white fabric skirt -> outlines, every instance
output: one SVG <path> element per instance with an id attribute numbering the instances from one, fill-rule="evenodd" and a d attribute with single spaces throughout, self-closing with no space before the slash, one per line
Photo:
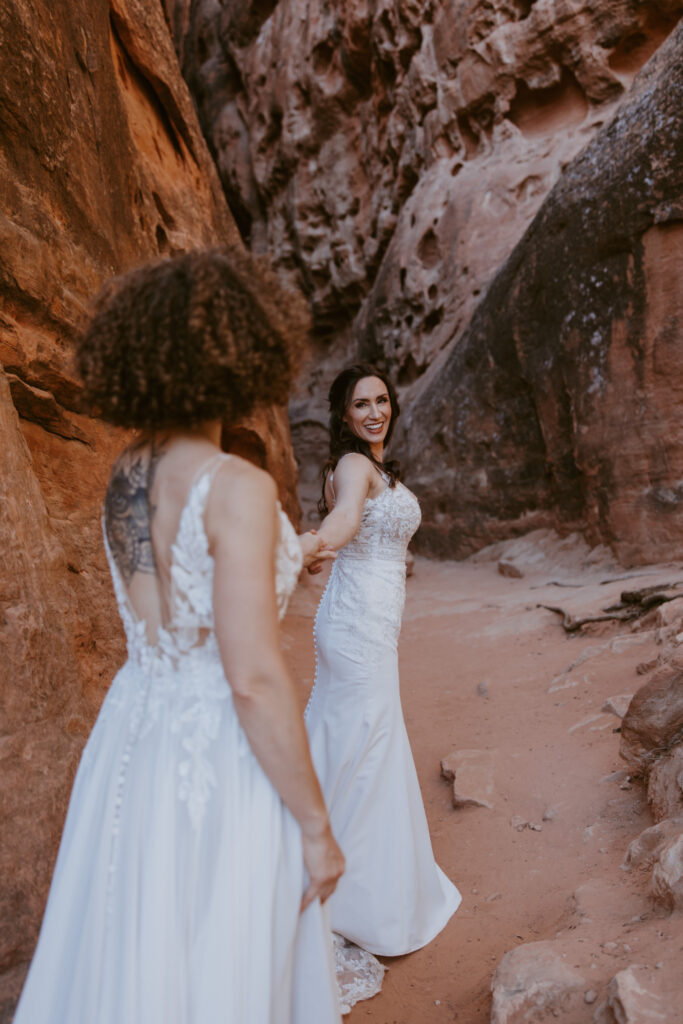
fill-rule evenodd
<path id="1" fill-rule="evenodd" d="M 199 665 L 189 688 L 193 699 L 165 699 L 165 693 L 182 693 L 188 679 L 156 679 L 151 687 L 141 668 L 129 662 L 115 678 L 88 742 L 76 778 L 41 933 L 14 1024 L 338 1024 L 340 1016 L 327 909 L 315 903 L 300 915 L 304 878 L 300 830 L 250 750 L 234 710 L 222 669 L 214 663 Z"/>
<path id="2" fill-rule="evenodd" d="M 376 573 L 373 584 L 377 602 L 363 610 L 363 582 L 357 569 L 352 583 L 359 586 L 359 599 L 354 602 L 358 628 L 349 628 L 349 616 L 344 614 L 350 585 L 341 573 L 335 574 L 321 601 L 316 621 L 317 680 L 305 716 L 314 761 L 330 813 L 332 829 L 346 857 L 346 871 L 329 902 L 332 930 L 374 954 L 392 956 L 405 954 L 424 946 L 443 928 L 460 903 L 460 894 L 434 861 L 425 812 L 400 702 L 396 639 L 401 620 L 376 621 L 383 610 L 395 611 L 380 589 Z M 385 589 L 390 596 L 396 585 L 389 578 Z M 343 601 L 335 591 L 344 586 Z"/>

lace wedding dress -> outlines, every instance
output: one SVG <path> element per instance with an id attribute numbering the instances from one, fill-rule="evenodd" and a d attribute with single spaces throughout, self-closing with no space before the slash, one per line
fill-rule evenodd
<path id="1" fill-rule="evenodd" d="M 146 637 L 146 622 L 137 618 L 108 545 L 107 553 L 128 646 L 128 659 L 112 683 L 85 749 L 76 778 L 39 942 L 15 1019 L 16 1024 L 336 1024 L 340 1017 L 327 910 L 316 902 L 300 915 L 300 903 L 305 881 L 299 828 L 254 757 L 236 715 L 213 629 L 212 594 L 213 564 L 202 519 L 214 473 L 224 455 L 212 460 L 191 485 L 170 557 L 169 615 L 153 646 Z M 301 550 L 291 524 L 281 511 L 281 535 L 277 555 L 277 592 L 282 612 L 301 569 Z"/>
<path id="2" fill-rule="evenodd" d="M 417 498 L 401 483 L 384 489 L 378 497 L 366 500 L 358 533 L 337 555 L 315 619 L 315 640 L 317 660 L 315 685 L 305 715 L 313 759 L 329 809 L 333 831 L 346 857 L 346 870 L 329 902 L 333 932 L 375 954 L 393 956 L 408 953 L 425 945 L 441 930 L 460 904 L 460 894 L 434 861 L 426 817 L 400 703 L 397 647 L 405 595 L 405 563 L 407 546 L 421 519 Z"/>

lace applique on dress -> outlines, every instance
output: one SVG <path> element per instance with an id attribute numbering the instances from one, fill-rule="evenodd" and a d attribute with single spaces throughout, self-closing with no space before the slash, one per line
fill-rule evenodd
<path id="1" fill-rule="evenodd" d="M 381 991 L 384 974 L 387 968 L 372 954 L 356 945 L 338 934 L 333 933 L 335 967 L 342 1014 L 347 1014 L 358 1001 L 369 999 Z"/>
<path id="2" fill-rule="evenodd" d="M 200 474 L 191 486 L 172 548 L 170 610 L 168 626 L 158 628 L 157 643 L 148 642 L 145 621 L 137 618 L 130 604 L 104 530 L 104 540 L 119 610 L 126 634 L 129 662 L 140 670 L 132 675 L 130 684 L 137 687 L 129 724 L 129 747 L 152 730 L 166 710 L 172 733 L 178 736 L 186 756 L 178 763 L 178 799 L 186 805 L 193 827 L 200 829 L 206 807 L 218 782 L 206 751 L 218 735 L 223 705 L 230 699 L 230 690 L 220 667 L 220 656 L 214 630 L 213 601 L 214 563 L 204 525 L 204 514 L 213 478 L 222 460 L 231 456 L 219 454 Z M 294 529 L 279 505 L 280 536 L 276 551 L 276 581 L 278 609 L 282 618 L 302 567 L 302 552 Z M 118 788 L 124 787 L 128 751 Z M 242 732 L 240 752 L 247 752 L 248 742 Z"/>
<path id="3" fill-rule="evenodd" d="M 339 557 L 368 560 L 377 558 L 382 560 L 395 561 L 404 564 L 409 541 L 419 526 L 421 518 L 420 508 L 416 496 L 400 482 L 393 487 L 388 486 L 375 498 L 366 499 L 363 509 L 359 527 L 354 537 L 339 553 Z"/>
<path id="4" fill-rule="evenodd" d="M 278 511 L 280 522 L 280 536 L 276 551 L 275 576 L 278 611 L 280 619 L 284 616 L 290 598 L 295 588 L 303 566 L 303 554 L 298 537 L 289 519 L 278 502 Z"/>
<path id="5" fill-rule="evenodd" d="M 348 630 L 349 646 L 369 665 L 380 663 L 386 644 L 395 646 L 398 640 L 405 600 L 406 555 L 409 542 L 420 523 L 420 508 L 416 496 L 400 482 L 393 488 L 387 487 L 375 498 L 366 499 L 357 533 L 338 553 L 321 598 L 314 626 L 314 645 L 316 656 L 316 682 L 320 645 L 319 630 L 322 610 L 327 609 L 339 628 Z M 315 682 L 304 714 L 309 713 L 316 697 L 317 683 Z"/>

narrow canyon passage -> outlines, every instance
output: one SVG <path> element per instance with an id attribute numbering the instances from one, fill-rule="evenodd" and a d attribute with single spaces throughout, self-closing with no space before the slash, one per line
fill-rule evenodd
<path id="1" fill-rule="evenodd" d="M 648 964 L 661 981 L 674 969 L 683 943 L 682 923 L 655 909 L 648 895 L 648 875 L 620 869 L 629 843 L 653 822 L 642 785 L 629 780 L 627 766 L 619 755 L 619 716 L 602 709 L 608 699 L 633 694 L 652 671 L 663 639 L 662 618 L 655 613 L 635 626 L 609 621 L 568 637 L 556 615 L 538 605 L 560 605 L 572 612 L 592 614 L 618 600 L 622 589 L 683 578 L 683 568 L 670 565 L 623 571 L 603 552 L 589 553 L 583 542 L 538 531 L 529 538 L 500 545 L 465 562 L 436 562 L 419 558 L 409 588 L 400 647 L 402 700 L 438 862 L 461 889 L 464 904 L 431 946 L 409 956 L 385 961 L 388 967 L 381 995 L 356 1006 L 345 1020 L 397 1024 L 429 1024 L 446 1021 L 480 1024 L 491 1020 L 491 978 L 504 953 L 524 944 L 546 940 L 582 981 L 559 1016 L 572 1024 L 592 1021 L 613 975 L 633 964 Z M 287 654 L 305 695 L 312 684 L 313 658 L 310 633 L 321 582 L 307 579 L 297 592 L 285 623 Z M 464 793 L 492 805 L 453 807 L 453 785 L 440 776 L 440 761 L 455 752 L 472 751 L 469 768 L 456 775 Z M 496 566 L 512 552 L 522 578 L 503 577 Z"/>

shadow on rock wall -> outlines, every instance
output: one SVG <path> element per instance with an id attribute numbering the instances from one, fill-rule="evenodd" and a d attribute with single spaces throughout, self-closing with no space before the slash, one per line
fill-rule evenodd
<path id="1" fill-rule="evenodd" d="M 682 24 L 642 72 L 617 114 L 565 171 L 527 232 L 490 286 L 466 331 L 429 369 L 415 392 L 397 441 L 424 502 L 423 543 L 432 550 L 461 553 L 501 536 L 537 525 L 582 526 L 591 541 L 608 541 L 625 562 L 657 560 L 678 551 L 683 534 L 683 425 L 680 414 L 682 398 L 683 258 L 683 137 L 679 112 L 683 101 Z"/>

